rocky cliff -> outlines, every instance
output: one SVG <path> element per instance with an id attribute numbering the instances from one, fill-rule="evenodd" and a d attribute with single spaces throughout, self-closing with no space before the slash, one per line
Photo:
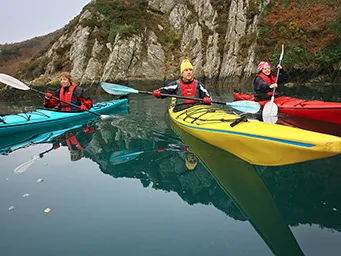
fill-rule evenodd
<path id="1" fill-rule="evenodd" d="M 241 48 L 247 45 L 242 45 L 243 38 L 255 35 L 261 6 L 256 6 L 254 0 L 235 0 L 229 1 L 207 0 L 190 0 L 186 1 L 170 0 L 148 0 L 145 10 L 151 22 L 145 23 L 141 30 L 128 36 L 124 36 L 118 32 L 113 40 L 104 40 L 97 36 L 98 31 L 109 30 L 105 27 L 107 17 L 91 6 L 98 6 L 101 1 L 94 1 L 90 3 L 57 40 L 53 44 L 51 48 L 40 58 L 47 63 L 44 73 L 39 79 L 49 78 L 62 69 L 69 69 L 74 77 L 83 84 L 101 81 L 134 80 L 157 80 L 166 81 L 177 78 L 180 72 L 179 65 L 182 59 L 190 58 L 193 64 L 196 77 L 208 81 L 219 83 L 238 81 L 241 76 L 250 76 L 255 70 L 255 40 L 248 43 L 247 50 L 242 53 Z"/>
<path id="2" fill-rule="evenodd" d="M 262 60 L 268 60 L 274 65 L 278 60 L 281 44 L 285 44 L 285 55 L 283 64 L 292 70 L 294 75 L 310 82 L 334 82 L 339 80 L 341 68 L 341 2 L 335 1 L 331 4 L 310 0 L 304 0 L 299 3 L 285 0 L 278 1 L 264 0 L 182 0 L 92 0 L 79 15 L 62 29 L 45 52 L 39 54 L 28 65 L 24 65 L 18 74 L 20 78 L 39 84 L 53 83 L 58 72 L 67 70 L 82 84 L 96 83 L 100 81 L 158 81 L 162 83 L 180 77 L 179 66 L 182 59 L 190 58 L 194 66 L 195 77 L 205 82 L 220 85 L 235 84 L 250 79 L 256 70 L 256 64 Z"/>

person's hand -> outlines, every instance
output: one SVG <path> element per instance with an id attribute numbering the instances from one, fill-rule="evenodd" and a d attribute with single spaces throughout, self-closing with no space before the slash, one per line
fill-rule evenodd
<path id="1" fill-rule="evenodd" d="M 211 98 L 207 97 L 204 97 L 203 99 L 203 103 L 207 105 L 210 105 L 211 103 Z"/>
<path id="2" fill-rule="evenodd" d="M 277 88 L 279 86 L 275 83 L 273 84 L 272 84 L 268 87 L 272 89 L 274 88 Z"/>
<path id="3" fill-rule="evenodd" d="M 46 91 L 45 95 L 47 99 L 51 99 L 53 96 L 51 93 L 47 92 Z"/>
<path id="4" fill-rule="evenodd" d="M 82 111 L 86 111 L 87 109 L 87 108 L 83 103 L 80 107 L 81 112 Z"/>
<path id="5" fill-rule="evenodd" d="M 60 144 L 59 143 L 55 143 L 54 142 L 53 147 L 54 150 L 59 148 L 60 146 Z"/>
<path id="6" fill-rule="evenodd" d="M 154 90 L 153 92 L 153 96 L 157 97 L 155 98 L 160 98 L 161 97 L 161 93 L 160 90 Z"/>
<path id="7" fill-rule="evenodd" d="M 276 66 L 276 68 L 281 70 L 282 69 L 284 68 L 279 64 Z"/>

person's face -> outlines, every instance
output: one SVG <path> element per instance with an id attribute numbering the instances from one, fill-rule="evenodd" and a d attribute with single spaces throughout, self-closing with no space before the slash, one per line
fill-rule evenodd
<path id="1" fill-rule="evenodd" d="M 60 84 L 64 87 L 70 86 L 71 85 L 69 79 L 67 78 L 68 77 L 62 76 L 60 78 Z"/>
<path id="2" fill-rule="evenodd" d="M 270 68 L 266 67 L 267 68 L 263 68 L 262 71 L 265 75 L 269 75 L 271 72 Z"/>
<path id="3" fill-rule="evenodd" d="M 182 74 L 184 81 L 189 81 L 193 80 L 193 69 L 185 69 Z"/>

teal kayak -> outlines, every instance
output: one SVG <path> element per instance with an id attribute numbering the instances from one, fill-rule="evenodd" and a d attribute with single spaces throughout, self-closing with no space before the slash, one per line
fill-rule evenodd
<path id="1" fill-rule="evenodd" d="M 40 129 L 55 127 L 57 126 L 60 127 L 64 125 L 68 127 L 75 125 L 81 122 L 94 120 L 99 118 L 98 116 L 88 112 L 64 112 L 51 109 L 38 109 L 33 111 L 11 115 L 0 116 L 0 136 L 8 135 L 12 135 L 24 132 Z M 115 100 L 93 104 L 95 105 L 89 110 L 98 114 L 117 114 L 124 111 L 127 112 L 128 100 L 126 99 L 118 99 L 120 100 Z"/>

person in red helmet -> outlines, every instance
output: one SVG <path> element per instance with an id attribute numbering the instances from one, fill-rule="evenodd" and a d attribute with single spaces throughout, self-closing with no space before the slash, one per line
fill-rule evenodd
<path id="1" fill-rule="evenodd" d="M 271 65 L 267 62 L 263 61 L 258 64 L 258 71 L 255 77 L 253 82 L 255 94 L 255 100 L 258 101 L 267 100 L 271 99 L 272 94 L 274 88 L 278 88 L 278 84 L 285 83 L 289 78 L 289 74 L 285 71 L 281 65 L 276 66 L 280 69 L 279 76 L 276 84 L 276 75 L 274 75 L 271 71 Z M 276 92 L 275 97 L 278 96 Z"/>
<path id="2" fill-rule="evenodd" d="M 73 83 L 72 77 L 71 77 L 70 73 L 66 72 L 62 72 L 60 75 L 60 80 L 61 88 L 56 91 L 54 95 L 48 92 L 45 93 L 44 106 L 49 108 L 53 108 L 58 107 L 62 111 L 85 111 L 91 108 L 93 104 L 91 98 L 85 98 L 83 94 L 84 94 L 84 90 L 78 85 Z M 80 107 L 77 107 L 64 102 L 69 102 Z M 61 99 L 62 101 L 57 100 Z"/>
<path id="3" fill-rule="evenodd" d="M 211 104 L 211 98 L 205 86 L 201 82 L 194 79 L 193 71 L 193 67 L 191 63 L 188 59 L 182 61 L 180 68 L 181 78 L 177 80 L 170 83 L 166 86 L 153 91 L 153 95 L 158 98 L 161 98 L 161 94 L 170 94 L 202 99 L 202 101 L 198 101 L 187 99 L 182 99 L 176 98 L 176 105 L 174 108 L 174 112 L 179 111 L 185 109 L 194 105 L 195 104 L 201 104 L 203 103 L 209 105 Z"/>

